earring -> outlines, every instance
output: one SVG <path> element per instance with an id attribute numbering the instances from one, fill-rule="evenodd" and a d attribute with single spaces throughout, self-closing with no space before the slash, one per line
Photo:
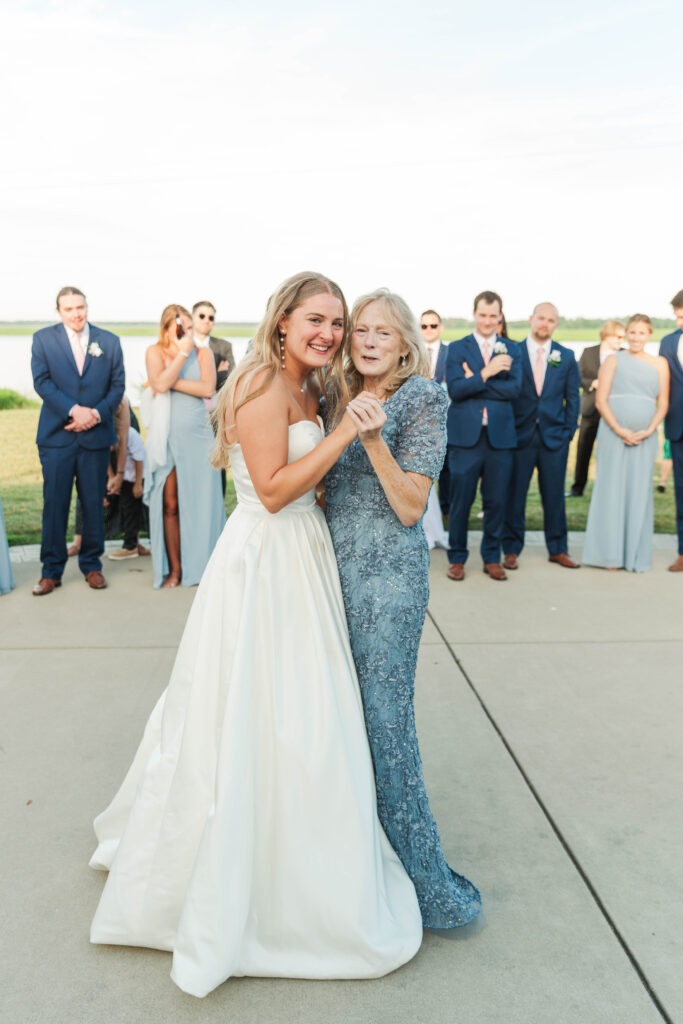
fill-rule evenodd
<path id="1" fill-rule="evenodd" d="M 285 359 L 284 340 L 285 336 L 280 332 L 279 337 L 281 365 L 282 370 L 286 369 L 285 368 Z"/>

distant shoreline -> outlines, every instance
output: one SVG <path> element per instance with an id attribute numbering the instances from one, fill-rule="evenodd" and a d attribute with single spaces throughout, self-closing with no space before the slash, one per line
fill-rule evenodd
<path id="1" fill-rule="evenodd" d="M 596 320 L 594 324 L 589 323 L 578 326 L 570 324 L 566 326 L 560 325 L 554 334 L 554 338 L 558 343 L 587 342 L 597 344 L 599 340 L 599 330 L 604 321 Z M 118 335 L 152 337 L 157 337 L 158 325 L 149 323 L 129 322 L 120 322 L 112 323 L 97 321 L 98 326 L 111 331 Z M 214 327 L 213 334 L 218 337 L 251 338 L 255 333 L 258 324 L 241 324 L 220 323 Z M 31 335 L 42 327 L 47 326 L 47 322 L 22 322 L 16 323 L 0 322 L 0 340 L 3 335 L 23 336 Z M 448 342 L 462 337 L 471 332 L 473 324 L 466 324 L 444 327 L 443 339 Z M 652 342 L 659 342 L 663 336 L 677 329 L 674 320 L 669 323 L 654 320 Z M 514 322 L 508 325 L 512 341 L 521 341 L 527 336 L 528 324 L 524 322 Z"/>

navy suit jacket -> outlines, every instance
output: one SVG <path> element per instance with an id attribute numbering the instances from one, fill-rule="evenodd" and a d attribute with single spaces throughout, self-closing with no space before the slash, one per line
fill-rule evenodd
<path id="1" fill-rule="evenodd" d="M 670 386 L 669 407 L 665 422 L 665 435 L 671 440 L 678 441 L 683 438 L 683 368 L 678 357 L 678 346 L 682 331 L 679 329 L 663 338 L 660 345 L 659 354 L 668 360 L 670 372 Z"/>
<path id="2" fill-rule="evenodd" d="M 551 450 L 556 450 L 569 443 L 576 430 L 580 404 L 580 375 L 574 352 L 552 340 L 550 351 L 560 353 L 560 361 L 558 365 L 547 364 L 541 396 L 537 394 L 526 340 L 519 343 L 522 377 L 520 393 L 513 403 L 519 448 L 530 443 L 537 423 L 544 446 Z"/>
<path id="3" fill-rule="evenodd" d="M 31 365 L 35 390 L 43 401 L 38 424 L 37 445 L 47 447 L 62 447 L 78 445 L 88 449 L 108 448 L 117 442 L 112 415 L 124 397 L 125 377 L 120 341 L 116 335 L 89 324 L 89 342 L 82 375 L 78 371 L 65 328 L 61 323 L 38 330 L 33 337 Z M 96 409 L 102 422 L 87 430 L 76 432 L 64 430 L 69 418 L 69 411 L 76 404 Z M 95 342 L 102 353 L 97 355 L 90 350 Z"/>
<path id="4" fill-rule="evenodd" d="M 473 334 L 448 344 L 446 359 L 446 381 L 451 403 L 449 407 L 447 421 L 448 443 L 462 447 L 475 447 L 481 434 L 483 411 L 486 406 L 488 418 L 488 440 L 493 448 L 507 449 L 516 448 L 517 439 L 512 401 L 519 395 L 521 384 L 521 363 L 517 344 L 506 339 L 494 338 L 504 344 L 512 360 L 511 370 L 483 380 L 481 374 L 484 364 L 479 346 Z M 474 375 L 466 379 L 463 363 L 467 364 Z"/>

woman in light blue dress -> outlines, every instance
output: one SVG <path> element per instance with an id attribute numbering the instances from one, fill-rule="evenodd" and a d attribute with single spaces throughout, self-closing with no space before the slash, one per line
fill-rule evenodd
<path id="1" fill-rule="evenodd" d="M 643 572 L 650 569 L 654 526 L 653 473 L 658 450 L 657 429 L 668 411 L 669 389 L 669 371 L 666 359 L 648 354 L 644 349 L 652 334 L 651 320 L 645 314 L 637 314 L 628 321 L 626 336 L 629 348 L 606 359 L 599 370 L 596 407 L 602 416 L 597 435 L 596 478 L 591 497 L 583 555 L 584 564 L 605 568 Z"/>
<path id="2" fill-rule="evenodd" d="M 345 406 L 359 429 L 359 438 L 349 445 L 326 476 L 326 513 L 338 564 L 353 655 L 359 679 L 375 771 L 379 817 L 386 834 L 414 884 L 425 927 L 450 928 L 467 924 L 480 912 L 481 898 L 474 885 L 448 866 L 426 792 L 414 718 L 414 683 L 419 643 L 427 610 L 429 555 L 422 520 L 430 489 L 444 462 L 448 397 L 439 384 L 428 379 L 428 360 L 411 313 L 402 299 L 382 289 L 357 301 L 351 316 L 351 338 L 348 364 L 352 405 Z M 345 395 L 328 412 L 328 429 L 338 422 Z"/>
<path id="3" fill-rule="evenodd" d="M 0 499 L 0 595 L 8 594 L 15 586 L 8 544 L 6 535 L 3 511 L 1 497 Z"/>
<path id="4" fill-rule="evenodd" d="M 146 364 L 150 386 L 156 395 L 170 394 L 170 410 L 165 463 L 153 464 L 146 480 L 144 499 L 149 508 L 151 547 L 154 571 L 154 588 L 197 585 L 226 521 L 220 474 L 210 463 L 214 440 L 207 405 L 215 390 L 216 374 L 214 357 L 208 346 L 197 349 L 191 331 L 191 316 L 184 307 L 173 304 L 165 308 L 161 319 L 159 341 L 146 351 Z"/>

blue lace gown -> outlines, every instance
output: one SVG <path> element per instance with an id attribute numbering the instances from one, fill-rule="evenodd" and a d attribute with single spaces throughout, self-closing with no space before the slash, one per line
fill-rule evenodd
<path id="1" fill-rule="evenodd" d="M 421 521 L 412 527 L 404 527 L 392 509 L 359 440 L 350 445 L 326 477 L 326 514 L 337 558 L 353 655 L 359 679 L 376 778 L 379 817 L 388 838 L 415 886 L 425 927 L 449 928 L 468 924 L 480 911 L 481 897 L 475 886 L 448 866 L 425 788 L 414 718 L 414 685 L 417 657 L 429 596 L 429 552 Z M 383 405 L 388 419 L 381 433 L 402 470 L 437 478 L 445 456 L 447 396 L 438 383 L 412 376 Z"/>

